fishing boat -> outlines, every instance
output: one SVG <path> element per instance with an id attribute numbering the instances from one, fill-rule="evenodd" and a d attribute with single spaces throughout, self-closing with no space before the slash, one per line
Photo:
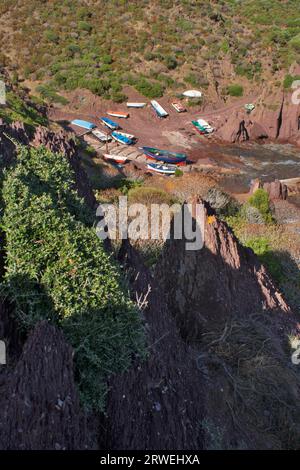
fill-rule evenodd
<path id="1" fill-rule="evenodd" d="M 249 114 L 255 109 L 255 105 L 252 103 L 247 103 L 249 104 L 245 104 L 245 106 L 244 106 L 248 114 Z"/>
<path id="2" fill-rule="evenodd" d="M 130 145 L 134 144 L 135 140 L 136 140 L 134 135 L 122 132 L 116 131 L 115 131 L 111 133 L 113 139 L 122 144 Z"/>
<path id="3" fill-rule="evenodd" d="M 184 92 L 183 91 L 183 96 L 190 98 L 201 98 L 202 96 L 202 92 L 197 90 L 188 90 Z"/>
<path id="4" fill-rule="evenodd" d="M 160 162 L 165 163 L 180 165 L 185 165 L 186 163 L 187 158 L 186 154 L 172 152 L 155 148 L 147 147 L 141 147 L 140 150 L 142 150 L 146 157 Z"/>
<path id="5" fill-rule="evenodd" d="M 174 175 L 176 171 L 176 166 L 174 165 L 168 165 L 152 163 L 148 163 L 147 166 L 147 168 L 151 171 L 162 174 L 169 175 Z"/>
<path id="6" fill-rule="evenodd" d="M 120 164 L 125 164 L 127 162 L 127 158 L 126 156 L 110 154 L 104 154 L 103 157 L 106 161 L 112 162 Z"/>
<path id="7" fill-rule="evenodd" d="M 83 120 L 76 119 L 72 121 L 71 120 L 71 124 L 76 126 L 81 127 L 88 130 L 92 130 L 92 129 L 96 128 L 96 125 L 90 122 Z"/>
<path id="8" fill-rule="evenodd" d="M 165 110 L 164 109 L 157 101 L 153 100 L 152 99 L 151 104 L 156 113 L 160 118 L 167 117 L 168 115 L 167 111 Z"/>
<path id="9" fill-rule="evenodd" d="M 200 134 L 209 134 L 213 132 L 214 132 L 214 128 L 210 126 L 207 122 L 201 119 L 200 119 L 196 121 L 192 121 L 192 123 L 197 130 Z"/>
<path id="10" fill-rule="evenodd" d="M 125 119 L 129 117 L 129 113 L 120 111 L 107 111 L 107 114 L 113 117 L 121 118 L 125 118 Z"/>
<path id="11" fill-rule="evenodd" d="M 179 113 L 185 112 L 186 110 L 186 109 L 181 103 L 177 102 L 172 102 L 174 103 L 171 103 L 174 109 Z"/>
<path id="12" fill-rule="evenodd" d="M 105 117 L 101 117 L 100 120 L 103 124 L 112 130 L 115 130 L 120 128 L 119 124 L 117 123 L 116 123 L 110 119 Z"/>
<path id="13" fill-rule="evenodd" d="M 127 105 L 128 108 L 144 108 L 146 105 L 146 103 L 140 102 L 128 102 Z"/>
<path id="14" fill-rule="evenodd" d="M 110 135 L 104 133 L 97 129 L 93 130 L 92 131 L 92 135 L 100 141 L 103 142 L 110 142 L 112 139 Z"/>

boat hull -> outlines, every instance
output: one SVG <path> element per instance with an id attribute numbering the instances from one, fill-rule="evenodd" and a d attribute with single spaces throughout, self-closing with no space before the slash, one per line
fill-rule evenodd
<path id="1" fill-rule="evenodd" d="M 136 103 L 132 102 L 134 103 L 127 103 L 127 107 L 130 108 L 135 108 L 139 109 L 140 108 L 144 108 L 146 105 L 146 103 Z"/>
<path id="2" fill-rule="evenodd" d="M 146 147 L 142 147 L 141 149 L 144 153 L 146 157 L 163 163 L 173 164 L 180 165 L 184 165 L 186 164 L 186 160 L 187 158 L 185 154 L 170 152 L 154 148 Z"/>
<path id="3" fill-rule="evenodd" d="M 176 168 L 171 168 L 166 165 L 152 164 L 147 164 L 147 168 L 151 171 L 153 171 L 153 172 L 165 175 L 174 175 L 176 171 Z"/>
<path id="4" fill-rule="evenodd" d="M 121 144 L 130 145 L 134 144 L 134 140 L 133 138 L 134 136 L 124 134 L 124 133 L 113 132 L 112 134 L 112 138 L 116 141 Z"/>
<path id="5" fill-rule="evenodd" d="M 126 119 L 130 116 L 129 115 L 128 113 L 120 112 L 107 111 L 107 114 L 113 117 L 119 118 L 123 118 Z"/>
<path id="6" fill-rule="evenodd" d="M 76 120 L 71 121 L 71 124 L 84 129 L 88 130 L 92 130 L 96 128 L 97 126 L 94 124 L 87 121 L 75 119 Z"/>
<path id="7" fill-rule="evenodd" d="M 187 110 L 179 103 L 174 103 L 176 102 L 172 103 L 172 107 L 179 113 L 185 112 Z"/>
<path id="8" fill-rule="evenodd" d="M 120 128 L 120 126 L 118 124 L 111 120 L 107 118 L 100 118 L 101 123 L 112 130 L 116 130 Z"/>
<path id="9" fill-rule="evenodd" d="M 168 116 L 169 115 L 165 109 L 164 111 L 164 109 L 157 101 L 153 100 L 151 102 L 151 106 L 152 106 L 156 113 L 159 117 L 164 118 Z"/>
<path id="10" fill-rule="evenodd" d="M 127 157 L 125 157 L 117 155 L 104 154 L 103 157 L 105 160 L 111 162 L 121 164 L 125 164 L 127 161 Z"/>

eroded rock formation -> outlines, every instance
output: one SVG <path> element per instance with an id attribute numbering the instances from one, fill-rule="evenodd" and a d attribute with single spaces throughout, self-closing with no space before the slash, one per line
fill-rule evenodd
<path id="1" fill-rule="evenodd" d="M 148 270 L 143 264 L 137 252 L 132 248 L 128 242 L 124 242 L 120 254 L 120 262 L 125 266 L 129 273 L 133 298 L 144 302 L 144 314 L 148 348 L 148 356 L 145 361 L 136 360 L 135 364 L 127 373 L 112 378 L 107 411 L 107 449 L 202 449 L 202 435 L 201 422 L 203 409 L 200 397 L 203 384 L 202 375 L 198 369 L 194 354 L 182 340 L 173 317 L 164 302 L 164 297 L 159 285 L 152 278 Z"/>
<path id="2" fill-rule="evenodd" d="M 23 352 L 16 365 L 6 377 L 1 389 L 0 428 L 0 449 L 25 449 L 29 450 L 48 449 L 58 450 L 91 448 L 95 445 L 87 429 L 86 419 L 79 405 L 79 400 L 73 377 L 73 370 L 72 349 L 66 342 L 61 332 L 44 321 L 37 325 L 25 344 Z"/>
<path id="3" fill-rule="evenodd" d="M 252 194 L 258 189 L 264 189 L 268 194 L 271 201 L 280 200 L 286 200 L 288 195 L 288 189 L 286 185 L 278 180 L 273 181 L 264 183 L 258 179 L 256 179 L 251 182 L 250 190 L 250 194 Z"/>
<path id="4" fill-rule="evenodd" d="M 234 315 L 247 316 L 260 311 L 277 312 L 282 321 L 287 317 L 290 310 L 277 288 L 273 283 L 270 277 L 251 249 L 243 247 L 226 224 L 218 219 L 207 204 L 205 208 L 206 217 L 204 241 L 204 247 L 197 251 L 187 251 L 185 247 L 186 239 L 167 241 L 155 274 L 160 286 L 166 297 L 168 307 L 174 316 L 184 338 L 189 341 L 197 340 L 201 334 L 215 324 Z M 202 202 L 196 198 L 190 201 L 193 204 Z"/>

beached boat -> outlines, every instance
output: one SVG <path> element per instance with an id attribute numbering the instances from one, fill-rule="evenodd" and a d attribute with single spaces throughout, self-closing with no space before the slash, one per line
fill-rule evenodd
<path id="1" fill-rule="evenodd" d="M 127 157 L 119 155 L 109 154 L 104 154 L 103 157 L 106 161 L 109 161 L 114 163 L 123 164 L 127 162 Z"/>
<path id="2" fill-rule="evenodd" d="M 146 157 L 160 162 L 174 164 L 178 165 L 182 165 L 186 164 L 187 157 L 186 154 L 172 152 L 155 148 L 147 147 L 141 147 L 140 150 L 142 150 Z"/>
<path id="3" fill-rule="evenodd" d="M 181 113 L 186 111 L 186 109 L 181 103 L 177 102 L 173 102 L 172 105 L 175 110 L 179 113 Z"/>
<path id="4" fill-rule="evenodd" d="M 112 139 L 110 135 L 100 131 L 101 130 L 96 129 L 94 130 L 92 130 L 92 135 L 100 141 L 103 142 L 110 142 Z"/>
<path id="5" fill-rule="evenodd" d="M 153 100 L 152 99 L 151 104 L 152 106 L 158 116 L 162 118 L 165 117 L 169 116 L 168 115 L 167 111 L 165 110 L 164 109 L 157 101 Z"/>
<path id="6" fill-rule="evenodd" d="M 72 121 L 71 120 L 71 124 L 88 130 L 91 130 L 97 127 L 96 125 L 90 122 L 83 120 L 76 119 Z"/>
<path id="7" fill-rule="evenodd" d="M 202 96 L 202 92 L 197 90 L 188 90 L 184 92 L 183 91 L 183 96 L 190 98 L 201 98 Z"/>
<path id="8" fill-rule="evenodd" d="M 116 123 L 110 119 L 105 117 L 101 117 L 100 120 L 103 124 L 112 130 L 115 130 L 120 128 L 119 124 L 117 123 Z"/>
<path id="9" fill-rule="evenodd" d="M 245 104 L 245 106 L 244 106 L 248 114 L 249 114 L 255 109 L 255 105 L 252 103 L 247 103 L 249 104 Z"/>
<path id="10" fill-rule="evenodd" d="M 122 132 L 116 131 L 115 131 L 111 133 L 113 139 L 122 144 L 130 145 L 134 144 L 135 140 L 136 140 L 134 135 Z"/>
<path id="11" fill-rule="evenodd" d="M 200 134 L 209 134 L 213 132 L 214 132 L 214 128 L 210 126 L 207 122 L 202 119 L 198 119 L 197 121 L 192 121 L 192 123 L 197 130 Z"/>
<path id="12" fill-rule="evenodd" d="M 107 111 L 107 114 L 113 117 L 121 118 L 125 118 L 125 119 L 129 117 L 129 113 L 120 111 Z"/>
<path id="13" fill-rule="evenodd" d="M 146 105 L 146 103 L 140 102 L 141 103 L 137 102 L 128 102 L 127 105 L 128 108 L 144 108 Z"/>
<path id="14" fill-rule="evenodd" d="M 152 163 L 148 163 L 147 166 L 147 168 L 151 171 L 156 172 L 161 174 L 170 175 L 174 175 L 176 171 L 176 166 L 174 165 L 168 165 Z"/>

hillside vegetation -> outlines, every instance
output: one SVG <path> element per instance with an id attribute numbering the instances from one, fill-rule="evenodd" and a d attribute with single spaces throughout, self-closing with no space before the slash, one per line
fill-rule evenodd
<path id="1" fill-rule="evenodd" d="M 130 84 L 147 97 L 160 97 L 166 89 L 175 92 L 183 86 L 207 88 L 211 82 L 217 88 L 223 72 L 223 62 L 231 64 L 233 84 L 245 80 L 259 82 L 276 77 L 278 71 L 281 85 L 283 81 L 282 70 L 287 76 L 289 66 L 300 57 L 300 5 L 298 0 L 281 1 L 263 0 L 225 0 L 221 1 L 193 0 L 129 0 L 113 0 L 109 2 L 102 0 L 64 0 L 60 1 L 20 0 L 16 2 L 2 0 L 0 7 L 0 27 L 1 49 L 0 62 L 7 65 L 22 77 L 43 82 L 45 95 L 53 95 L 56 90 L 86 88 L 98 95 L 118 101 L 124 100 L 123 85 Z M 225 86 L 221 91 L 226 95 L 227 91 Z"/>
<path id="2" fill-rule="evenodd" d="M 129 299 L 126 288 L 115 263 L 103 248 L 103 244 L 97 237 L 90 212 L 74 189 L 74 175 L 66 158 L 62 155 L 52 153 L 42 147 L 38 149 L 20 147 L 16 164 L 4 173 L 2 227 L 6 240 L 6 270 L 2 290 L 14 302 L 18 325 L 27 332 L 41 319 L 46 319 L 60 325 L 75 351 L 76 375 L 83 401 L 87 406 L 102 410 L 105 401 L 106 381 L 110 374 L 121 371 L 129 367 L 134 354 L 143 354 L 144 348 L 142 326 L 138 310 Z"/>

